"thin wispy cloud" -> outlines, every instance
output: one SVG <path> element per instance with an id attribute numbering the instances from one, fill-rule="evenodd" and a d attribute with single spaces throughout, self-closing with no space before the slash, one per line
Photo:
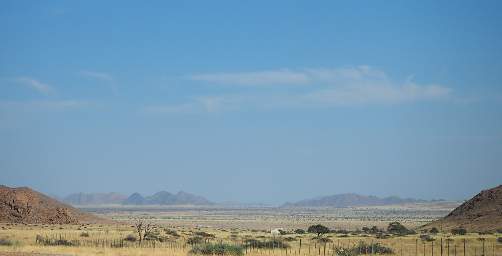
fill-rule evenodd
<path id="1" fill-rule="evenodd" d="M 286 69 L 274 70 L 264 71 L 248 72 L 226 73 L 217 73 L 195 74 L 187 76 L 190 80 L 213 83 L 254 86 L 255 85 L 264 85 L 287 84 L 292 85 L 305 84 L 309 82 L 309 79 L 305 73 L 296 72 Z"/>
<path id="2" fill-rule="evenodd" d="M 289 79 L 295 84 L 310 84 L 298 90 L 286 87 L 282 90 L 267 91 L 267 87 L 258 87 L 253 91 L 248 90 L 244 93 L 205 95 L 194 97 L 180 104 L 169 104 L 146 107 L 146 111 L 152 113 L 184 113 L 205 112 L 209 113 L 223 111 L 247 109 L 302 108 L 325 108 L 341 106 L 383 104 L 401 104 L 417 102 L 445 100 L 450 97 L 453 89 L 439 84 L 427 84 L 415 82 L 412 77 L 399 81 L 390 77 L 384 71 L 367 66 L 343 68 L 312 68 L 295 71 L 268 71 L 233 73 L 220 73 L 200 75 L 195 79 L 206 82 L 253 85 L 255 81 L 259 85 L 266 84 L 283 83 L 287 86 Z"/>
<path id="3" fill-rule="evenodd" d="M 33 100 L 31 101 L 0 101 L 0 107 L 4 109 L 17 110 L 29 110 L 33 111 L 48 110 L 59 110 L 57 111 L 76 109 L 84 107 L 91 105 L 89 101 L 75 100 Z"/>
<path id="4" fill-rule="evenodd" d="M 54 89 L 49 85 L 38 80 L 28 77 L 20 77 L 15 79 L 15 81 L 36 91 L 45 95 L 48 95 L 54 92 Z"/>
<path id="5" fill-rule="evenodd" d="M 87 78 L 101 82 L 107 85 L 111 90 L 113 94 L 117 94 L 117 87 L 115 82 L 115 78 L 110 74 L 104 72 L 100 72 L 85 70 L 79 72 L 80 75 Z"/>
<path id="6" fill-rule="evenodd" d="M 207 113 L 214 113 L 219 112 L 223 110 L 228 110 L 228 108 L 236 103 L 232 98 L 228 96 L 209 96 L 195 97 L 185 103 L 177 104 L 152 105 L 144 107 L 142 110 L 143 113 L 156 114 L 173 114 L 194 113 L 198 113 L 202 112 Z M 224 107 L 226 109 L 221 109 Z"/>
<path id="7" fill-rule="evenodd" d="M 85 71 L 80 71 L 80 73 L 82 76 L 90 78 L 107 82 L 113 82 L 114 80 L 113 76 L 107 73 L 101 72 L 90 71 L 84 70 Z"/>

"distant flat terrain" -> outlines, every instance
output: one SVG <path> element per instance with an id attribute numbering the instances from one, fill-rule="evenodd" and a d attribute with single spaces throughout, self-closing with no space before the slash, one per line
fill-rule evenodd
<path id="1" fill-rule="evenodd" d="M 127 221 L 140 215 L 158 223 L 172 226 L 191 227 L 237 228 L 254 229 L 268 229 L 273 226 L 278 226 L 284 228 L 305 228 L 314 223 L 321 223 L 333 228 L 354 230 L 366 226 L 373 226 L 384 227 L 390 222 L 398 220 L 411 227 L 419 226 L 440 218 L 446 216 L 449 212 L 460 204 L 459 202 L 443 202 L 439 203 L 424 203 L 416 204 L 342 208 L 331 208 L 327 207 L 307 208 L 259 207 L 233 207 L 211 206 L 112 206 L 80 207 L 81 210 L 116 220 Z"/>

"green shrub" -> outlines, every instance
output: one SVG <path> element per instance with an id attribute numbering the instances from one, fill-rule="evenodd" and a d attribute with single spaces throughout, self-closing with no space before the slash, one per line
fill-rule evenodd
<path id="1" fill-rule="evenodd" d="M 335 248 L 335 255 L 340 256 L 357 256 L 358 254 L 353 251 L 354 250 L 343 248 Z"/>
<path id="2" fill-rule="evenodd" d="M 258 248 L 262 249 L 263 248 L 271 249 L 278 248 L 289 248 L 290 246 L 286 242 L 276 239 L 264 241 L 262 241 L 254 239 L 249 239 L 245 241 L 246 245 L 246 247 Z"/>
<path id="3" fill-rule="evenodd" d="M 332 242 L 332 240 L 326 237 L 313 237 L 312 240 L 316 240 L 320 243 L 327 243 Z"/>
<path id="4" fill-rule="evenodd" d="M 376 235 L 377 240 L 378 239 L 386 239 L 390 237 L 390 235 L 382 232 L 378 233 Z"/>
<path id="5" fill-rule="evenodd" d="M 209 244 L 198 245 L 194 246 L 190 251 L 189 253 L 191 254 L 210 255 L 228 255 L 239 256 L 243 255 L 243 249 L 241 246 L 235 245 L 225 244 L 219 243 L 221 244 L 217 244 L 207 243 Z"/>
<path id="6" fill-rule="evenodd" d="M 215 238 L 215 235 L 205 232 L 201 231 L 199 232 L 195 232 L 194 234 L 195 236 L 199 236 L 205 238 Z"/>
<path id="7" fill-rule="evenodd" d="M 126 241 L 132 242 L 136 242 L 137 238 L 136 235 L 132 234 L 127 235 L 124 239 Z"/>
<path id="8" fill-rule="evenodd" d="M 60 236 L 59 238 L 54 238 L 44 237 L 40 235 L 37 235 L 36 238 L 36 243 L 39 244 L 46 246 L 78 246 L 79 244 L 79 242 L 75 240 L 68 240 Z"/>
<path id="9" fill-rule="evenodd" d="M 0 238 L 0 246 L 13 246 L 18 244 L 18 242 L 17 241 L 13 241 L 5 238 Z"/>
<path id="10" fill-rule="evenodd" d="M 423 235 L 420 235 L 421 240 L 423 241 L 432 242 L 430 241 L 435 241 L 435 238 L 431 237 L 432 236 L 425 234 L 421 234 Z"/>
<path id="11" fill-rule="evenodd" d="M 308 228 L 307 231 L 310 233 L 314 233 L 318 235 L 316 236 L 321 236 L 326 233 L 328 233 L 330 232 L 329 228 L 326 227 L 320 224 L 316 224 L 318 225 L 313 225 Z"/>
<path id="12" fill-rule="evenodd" d="M 368 244 L 363 241 L 360 241 L 356 246 L 352 248 L 353 251 L 358 254 L 373 254 L 371 253 L 378 254 L 392 254 L 395 252 L 389 247 L 384 246 L 379 243 Z"/>
<path id="13" fill-rule="evenodd" d="M 164 229 L 165 234 L 175 237 L 180 237 L 180 236 L 177 232 L 177 231 L 169 229 Z"/>
<path id="14" fill-rule="evenodd" d="M 451 233 L 454 235 L 465 235 L 467 232 L 465 228 L 461 228 L 461 227 L 459 228 L 455 228 L 451 230 Z"/>
<path id="15" fill-rule="evenodd" d="M 192 245 L 200 244 L 200 243 L 204 242 L 204 238 L 200 236 L 193 236 L 189 238 L 188 238 L 186 243 Z"/>
<path id="16" fill-rule="evenodd" d="M 387 230 L 388 233 L 395 235 L 402 236 L 412 234 L 416 233 L 415 232 L 406 228 L 405 226 L 398 222 L 393 222 L 389 223 Z"/>

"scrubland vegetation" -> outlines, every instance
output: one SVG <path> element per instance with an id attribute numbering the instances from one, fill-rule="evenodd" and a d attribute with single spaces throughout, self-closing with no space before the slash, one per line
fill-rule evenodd
<path id="1" fill-rule="evenodd" d="M 417 229 L 417 233 L 398 222 L 389 223 L 386 228 L 369 227 L 353 230 L 335 229 L 319 224 L 310 225 L 306 231 L 302 229 L 286 229 L 279 235 L 273 235 L 267 230 L 230 229 L 203 227 L 168 227 L 151 223 L 148 229 L 138 232 L 138 224 L 132 222 L 128 224 L 106 225 L 24 225 L 4 224 L 0 232 L 0 251 L 33 252 L 84 255 L 226 255 L 238 256 L 243 255 L 299 255 L 311 256 L 340 255 L 345 256 L 375 254 L 388 255 L 464 255 L 464 247 L 466 255 L 501 255 L 502 249 L 500 234 L 494 233 L 452 233 L 434 229 L 426 230 Z M 148 226 L 146 220 L 141 227 Z"/>

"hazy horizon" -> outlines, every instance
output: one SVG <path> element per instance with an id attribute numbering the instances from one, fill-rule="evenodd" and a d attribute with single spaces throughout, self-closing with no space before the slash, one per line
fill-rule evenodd
<path id="1" fill-rule="evenodd" d="M 27 186 L 51 195 L 65 195 L 76 192 L 108 192 L 152 194 L 163 189 L 172 192 L 183 190 L 218 202 L 231 201 L 275 204 L 320 196 L 350 192 L 383 197 L 392 195 L 423 199 L 465 200 L 482 190 L 502 184 L 502 34 L 501 1 L 427 1 L 188 1 L 176 2 L 164 1 L 143 3 L 123 1 L 2 1 L 0 6 L 0 185 Z"/>

